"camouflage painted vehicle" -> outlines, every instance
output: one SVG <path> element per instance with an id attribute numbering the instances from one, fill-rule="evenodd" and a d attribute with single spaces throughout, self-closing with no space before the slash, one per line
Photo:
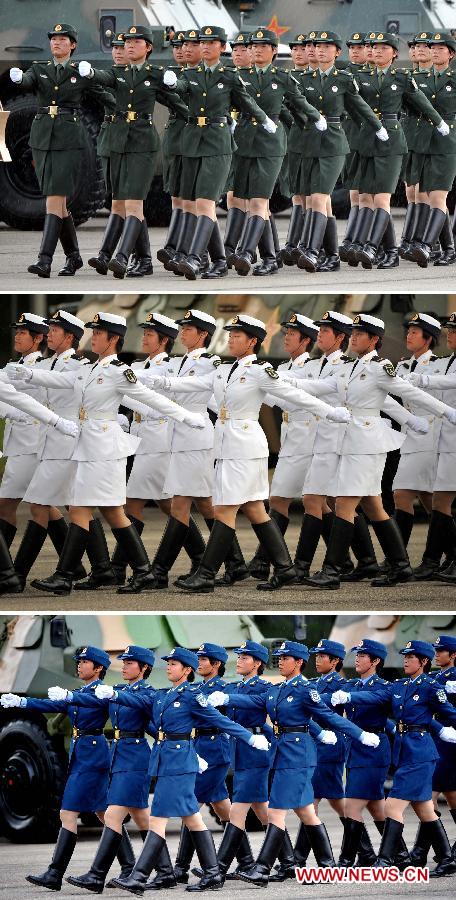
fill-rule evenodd
<path id="1" fill-rule="evenodd" d="M 106 683 L 114 684 L 121 681 L 121 662 L 115 658 L 130 642 L 153 648 L 156 655 L 156 663 L 151 680 L 155 687 L 168 687 L 165 663 L 159 658 L 175 645 L 183 645 L 196 650 L 200 643 L 209 640 L 223 644 L 229 651 L 247 639 L 259 641 L 270 647 L 278 645 L 283 638 L 265 638 L 250 616 L 164 615 L 93 615 L 47 616 L 0 616 L 0 693 L 12 692 L 27 696 L 46 697 L 48 688 L 56 683 L 69 689 L 80 687 L 73 658 L 76 648 L 89 644 L 102 647 L 110 653 L 112 664 L 106 676 Z M 4 710 L 0 708 L 0 834 L 15 842 L 45 841 L 55 839 L 59 825 L 59 808 L 65 777 L 70 736 L 69 720 L 62 714 L 45 715 L 19 708 Z M 227 666 L 227 678 L 235 676 L 235 657 L 231 653 Z M 107 737 L 113 736 L 109 721 L 106 730 Z"/>

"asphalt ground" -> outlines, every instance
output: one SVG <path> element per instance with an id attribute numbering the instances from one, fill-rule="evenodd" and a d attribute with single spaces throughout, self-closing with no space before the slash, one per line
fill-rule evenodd
<path id="1" fill-rule="evenodd" d="M 385 900 L 400 897 L 430 897 L 441 898 L 443 894 L 450 895 L 456 884 L 456 876 L 440 879 L 431 879 L 428 884 L 346 884 L 300 885 L 290 880 L 269 885 L 268 894 L 279 900 L 291 898 L 313 898 L 317 896 L 323 900 L 342 900 L 356 896 L 362 898 L 368 890 L 370 897 Z M 46 892 L 29 884 L 24 880 L 27 873 L 39 874 L 46 869 L 52 856 L 53 847 L 50 843 L 22 845 L 11 844 L 0 838 L 0 893 L 12 900 L 30 900 L 46 896 Z M 67 874 L 78 875 L 88 871 L 94 856 L 100 831 L 86 828 L 81 831 L 74 855 Z M 342 835 L 342 824 L 335 813 L 324 800 L 320 807 L 320 814 L 328 829 L 336 858 L 341 845 Z M 220 893 L 220 897 L 250 900 L 264 895 L 258 889 L 240 881 L 228 881 Z M 175 858 L 179 840 L 180 820 L 171 819 L 168 828 L 167 837 L 171 858 Z M 416 815 L 409 809 L 406 814 L 404 836 L 409 849 L 413 846 L 417 825 Z M 64 887 L 58 895 L 61 899 L 91 896 L 86 892 L 64 882 Z M 442 819 L 452 844 L 455 837 L 455 828 L 446 807 L 442 807 Z M 205 811 L 204 816 L 208 825 L 213 831 L 216 848 L 220 842 L 222 831 Z M 254 856 L 258 854 L 263 836 L 262 832 L 251 832 L 249 836 Z M 297 832 L 297 819 L 291 812 L 287 818 L 287 825 L 293 842 Z M 378 849 L 379 837 L 370 819 L 366 816 L 366 822 L 374 847 Z M 136 855 L 140 852 L 141 842 L 132 824 L 130 830 Z M 116 889 L 110 889 L 105 892 L 105 898 L 127 897 L 131 895 Z M 182 884 L 172 890 L 172 899 L 188 897 Z M 111 871 L 112 877 L 118 874 L 118 865 L 116 861 Z M 313 865 L 314 860 L 312 854 L 308 863 Z M 431 871 L 435 865 L 429 858 Z M 149 897 L 154 895 L 148 892 L 143 895 Z M 191 883 L 197 881 L 191 876 Z M 195 856 L 193 865 L 197 864 Z"/>
<path id="2" fill-rule="evenodd" d="M 130 595 L 119 595 L 113 588 L 101 589 L 95 592 L 75 591 L 69 596 L 59 597 L 36 590 L 28 584 L 23 594 L 1 595 L 0 610 L 19 612 L 32 610 L 38 612 L 63 610 L 100 611 L 178 611 L 243 612 L 296 611 L 307 613 L 318 611 L 401 611 L 422 612 L 432 610 L 450 610 L 456 605 L 456 587 L 441 582 L 409 583 L 388 588 L 372 588 L 369 581 L 342 585 L 340 590 L 318 590 L 297 585 L 273 592 L 257 591 L 257 581 L 250 579 L 225 588 L 217 588 L 213 594 L 187 594 L 172 585 L 175 577 L 189 571 L 188 557 L 182 552 L 173 568 L 169 589 Z M 152 560 L 166 522 L 163 516 L 156 508 L 146 508 L 146 525 L 142 536 L 147 550 Z M 33 567 L 30 578 L 46 577 L 56 570 L 56 554 L 48 538 L 40 555 Z M 257 546 L 256 538 L 246 519 L 241 514 L 237 522 L 239 538 L 246 560 L 251 559 Z M 409 549 L 412 565 L 417 566 L 420 562 L 424 551 L 427 529 L 426 524 L 417 524 L 413 530 Z M 293 513 L 286 538 L 292 557 L 298 540 L 301 520 L 299 513 Z M 25 527 L 28 511 L 27 505 L 23 504 L 19 507 L 18 532 L 12 546 L 13 560 Z M 324 544 L 320 542 L 312 571 L 320 569 L 325 550 Z M 107 525 L 105 531 L 110 551 L 114 546 L 114 539 Z M 196 516 L 205 538 L 208 534 L 205 524 Z M 374 536 L 377 558 L 382 559 L 381 551 Z"/>
<path id="3" fill-rule="evenodd" d="M 389 270 L 364 270 L 361 265 L 354 269 L 344 262 L 338 272 L 310 274 L 296 267 L 284 267 L 273 275 L 260 278 L 251 275 L 243 277 L 231 273 L 223 279 L 190 281 L 167 272 L 156 259 L 156 251 L 165 244 L 166 229 L 150 228 L 150 235 L 155 275 L 139 279 L 126 278 L 123 282 L 110 275 L 105 277 L 97 275 L 87 264 L 72 278 L 58 278 L 57 273 L 65 260 L 60 246 L 56 253 L 51 279 L 41 279 L 27 272 L 27 267 L 36 259 L 41 237 L 40 233 L 14 230 L 0 222 L 0 274 L 2 291 L 15 293 L 42 290 L 59 292 L 68 291 L 96 293 L 118 291 L 122 285 L 124 290 L 140 290 L 146 292 L 184 292 L 194 290 L 196 284 L 217 292 L 260 291 L 287 292 L 308 291 L 348 293 L 383 292 L 412 292 L 426 291 L 450 293 L 454 287 L 454 269 L 450 267 L 435 267 L 431 264 L 426 270 L 401 259 L 399 267 Z M 85 261 L 99 250 L 107 217 L 102 212 L 78 229 L 81 254 Z M 285 243 L 289 216 L 288 211 L 276 217 L 281 244 Z M 396 233 L 399 241 L 402 230 L 404 210 L 393 210 Z M 346 220 L 338 220 L 338 228 L 340 241 L 345 233 Z M 224 212 L 220 210 L 219 217 L 222 232 L 224 229 Z"/>

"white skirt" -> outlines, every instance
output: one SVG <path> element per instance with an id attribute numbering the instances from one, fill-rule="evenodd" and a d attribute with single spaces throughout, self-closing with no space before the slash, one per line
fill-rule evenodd
<path id="1" fill-rule="evenodd" d="M 449 492 L 456 491 L 456 453 L 446 452 L 441 452 L 437 456 L 436 478 L 433 487 L 433 491 L 440 491 Z"/>
<path id="2" fill-rule="evenodd" d="M 313 455 L 309 469 L 305 478 L 301 493 L 313 495 L 335 497 L 336 495 L 338 470 L 341 458 L 339 454 L 335 453 L 317 453 Z"/>
<path id="3" fill-rule="evenodd" d="M 172 495 L 165 493 L 163 489 L 169 466 L 170 458 L 169 452 L 154 453 L 136 455 L 133 464 L 131 472 L 127 484 L 127 489 L 126 493 L 128 498 L 147 499 L 156 500 L 169 499 Z"/>
<path id="4" fill-rule="evenodd" d="M 220 459 L 216 461 L 213 500 L 213 505 L 240 505 L 247 502 L 267 499 L 269 495 L 268 464 L 268 459 L 263 457 L 258 459 Z"/>
<path id="5" fill-rule="evenodd" d="M 124 506 L 126 502 L 126 473 L 127 457 L 119 460 L 80 461 L 76 462 L 76 469 L 71 492 L 70 505 L 75 506 L 104 507 L 109 506 Z"/>
<path id="6" fill-rule="evenodd" d="M 44 459 L 39 461 L 23 499 L 26 502 L 50 506 L 66 506 L 70 504 L 72 487 L 75 479 L 78 463 L 69 459 L 56 460 Z"/>
<path id="7" fill-rule="evenodd" d="M 37 454 L 29 454 L 31 455 L 15 456 L 8 457 L 0 487 L 0 498 L 15 499 L 22 499 L 25 494 L 34 474 L 38 464 Z"/>
<path id="8" fill-rule="evenodd" d="M 364 497 L 381 495 L 383 470 L 386 462 L 387 453 L 373 454 L 358 455 L 350 454 L 341 456 L 336 489 L 336 496 Z"/>
<path id="9" fill-rule="evenodd" d="M 405 454 L 401 454 L 397 471 L 392 486 L 393 491 L 399 489 L 433 493 L 437 470 L 437 454 L 435 450 Z"/>
<path id="10" fill-rule="evenodd" d="M 174 452 L 170 454 L 169 466 L 164 485 L 164 492 L 169 496 L 212 497 L 214 478 L 214 453 L 212 449 L 206 449 Z"/>
<path id="11" fill-rule="evenodd" d="M 307 455 L 283 457 L 279 456 L 272 480 L 270 490 L 270 496 L 274 496 L 286 498 L 298 498 L 302 496 L 302 488 L 310 467 L 312 460 L 312 455 Z"/>

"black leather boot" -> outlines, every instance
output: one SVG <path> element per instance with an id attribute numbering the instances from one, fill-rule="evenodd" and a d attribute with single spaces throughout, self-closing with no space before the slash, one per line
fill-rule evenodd
<path id="1" fill-rule="evenodd" d="M 270 875 L 269 882 L 283 882 L 286 880 L 295 880 L 296 875 L 295 870 L 295 859 L 293 846 L 287 829 L 285 827 L 285 832 L 283 842 L 280 850 L 278 854 L 279 865 L 274 874 Z"/>
<path id="2" fill-rule="evenodd" d="M 274 570 L 272 577 L 266 582 L 260 582 L 257 586 L 257 590 L 272 591 L 280 589 L 288 584 L 296 583 L 296 572 L 289 551 L 279 527 L 274 519 L 268 520 L 270 521 L 252 526 L 260 542 L 268 555 Z"/>
<path id="3" fill-rule="evenodd" d="M 448 528 L 451 528 L 452 517 L 442 513 L 437 510 L 432 510 L 428 531 L 425 549 L 422 560 L 419 566 L 413 570 L 413 574 L 414 580 L 423 581 L 434 581 L 439 573 L 441 556 L 444 549 L 444 536 Z"/>
<path id="4" fill-rule="evenodd" d="M 363 825 L 359 842 L 358 849 L 357 865 L 361 867 L 372 867 L 376 860 L 377 856 L 372 844 L 366 827 L 363 822 Z"/>
<path id="5" fill-rule="evenodd" d="M 216 578 L 215 585 L 223 587 L 229 586 L 237 582 L 245 580 L 250 576 L 249 570 L 246 563 L 236 533 L 224 562 L 225 566 L 225 572 L 220 578 Z"/>
<path id="6" fill-rule="evenodd" d="M 442 252 L 439 258 L 434 261 L 434 266 L 442 266 L 442 267 L 454 264 L 456 261 L 456 254 L 453 234 L 449 212 L 447 210 L 445 219 L 440 236 L 440 241 Z"/>
<path id="7" fill-rule="evenodd" d="M 300 203 L 292 206 L 285 246 L 281 252 L 283 264 L 290 266 L 294 265 L 292 251 L 297 248 L 298 243 L 301 237 L 303 226 L 303 209 Z"/>
<path id="8" fill-rule="evenodd" d="M 309 244 L 309 237 L 312 218 L 312 210 L 310 209 L 303 210 L 302 232 L 296 248 L 291 250 L 290 255 L 293 265 L 297 265 L 300 258 L 307 248 Z"/>
<path id="9" fill-rule="evenodd" d="M 211 265 L 203 272 L 201 277 L 209 280 L 226 276 L 228 273 L 228 267 L 225 254 L 225 247 L 221 235 L 217 220 L 215 220 L 210 238 L 207 247 L 211 261 Z"/>
<path id="10" fill-rule="evenodd" d="M 249 883 L 261 886 L 267 886 L 271 869 L 279 853 L 283 843 L 285 835 L 285 831 L 272 824 L 268 824 L 265 838 L 254 866 L 248 872 L 240 871 L 239 874 L 240 879 Z"/>
<path id="11" fill-rule="evenodd" d="M 110 261 L 108 265 L 108 269 L 113 272 L 115 276 L 122 279 L 126 273 L 129 258 L 135 246 L 142 227 L 142 220 L 135 216 L 130 215 L 126 217 L 122 233 L 116 254 Z"/>
<path id="12" fill-rule="evenodd" d="M 0 533 L 2 534 L 5 543 L 8 548 L 10 548 L 16 534 L 17 530 L 16 526 L 8 522 L 4 519 L 0 519 Z"/>
<path id="13" fill-rule="evenodd" d="M 328 217 L 323 243 L 323 247 L 326 255 L 324 260 L 318 267 L 318 272 L 330 272 L 340 270 L 340 260 L 338 244 L 337 224 L 335 216 Z"/>
<path id="14" fill-rule="evenodd" d="M 359 210 L 358 204 L 351 207 L 348 218 L 344 237 L 339 248 L 339 256 L 341 261 L 348 262 L 348 251 L 353 241 Z"/>
<path id="15" fill-rule="evenodd" d="M 182 548 L 189 529 L 187 525 L 174 518 L 175 517 L 169 515 L 161 540 L 150 568 L 150 572 L 147 578 L 147 589 L 151 590 L 164 589 L 168 587 L 169 582 L 168 578 L 170 570 L 174 564 Z M 128 585 L 120 592 L 125 593 L 129 593 Z"/>
<path id="16" fill-rule="evenodd" d="M 225 253 L 228 269 L 232 268 L 236 249 L 241 238 L 244 227 L 247 213 L 240 209 L 234 207 L 227 210 L 224 240 Z"/>
<path id="17" fill-rule="evenodd" d="M 455 824 L 456 824 L 456 808 L 454 808 L 449 810 L 451 816 Z M 456 861 L 456 840 L 453 844 L 451 849 L 453 857 Z"/>
<path id="18" fill-rule="evenodd" d="M 179 265 L 181 261 L 185 260 L 189 252 L 190 245 L 191 245 L 197 222 L 197 216 L 192 213 L 184 212 L 182 216 L 181 222 L 175 254 L 170 258 L 167 268 L 177 275 L 182 275 L 179 269 Z"/>
<path id="19" fill-rule="evenodd" d="M 438 208 L 431 208 L 429 214 L 426 227 L 422 241 L 415 240 L 412 246 L 412 251 L 413 259 L 421 268 L 426 268 L 431 257 L 433 243 L 438 240 L 446 218 L 446 213 L 442 210 Z"/>
<path id="20" fill-rule="evenodd" d="M 47 888 L 51 890 L 57 891 L 61 890 L 64 874 L 71 860 L 76 844 L 77 834 L 62 827 L 60 828 L 51 862 L 47 870 L 40 875 L 27 875 L 26 880 L 32 884 Z"/>
<path id="21" fill-rule="evenodd" d="M 327 225 L 327 216 L 319 212 L 312 211 L 309 233 L 308 246 L 301 254 L 298 260 L 298 267 L 310 272 L 316 272 L 318 267 L 319 257 Z"/>
<path id="22" fill-rule="evenodd" d="M 420 822 L 418 828 L 414 844 L 410 853 L 410 865 L 417 867 L 420 866 L 426 866 L 428 855 L 431 845 L 431 835 L 430 830 L 425 826 L 429 823 Z"/>
<path id="23" fill-rule="evenodd" d="M 136 258 L 136 263 L 132 266 L 128 266 L 126 273 L 127 277 L 142 277 L 153 274 L 153 268 L 151 252 L 149 232 L 145 217 L 142 221 L 141 229 L 138 235 L 134 249 L 134 254 Z"/>
<path id="24" fill-rule="evenodd" d="M 214 591 L 216 576 L 230 549 L 236 531 L 218 520 L 214 521 L 201 564 L 196 572 L 188 578 L 176 583 L 178 587 L 187 592 L 196 593 L 210 593 Z"/>
<path id="25" fill-rule="evenodd" d="M 112 528 L 112 532 L 124 553 L 133 572 L 132 576 L 126 585 L 122 585 L 117 589 L 117 593 L 122 594 L 139 593 L 148 589 L 149 583 L 152 579 L 150 562 L 141 538 L 133 524 L 123 528 Z"/>
<path id="26" fill-rule="evenodd" d="M 278 268 L 270 218 L 265 220 L 264 228 L 258 244 L 258 250 L 262 260 L 261 264 L 254 266 L 253 271 L 253 275 L 258 276 L 264 276 L 276 273 Z"/>
<path id="27" fill-rule="evenodd" d="M 323 823 L 313 826 L 306 826 L 308 836 L 310 844 L 315 856 L 316 861 L 318 866 L 327 867 L 334 867 L 336 864 L 334 858 L 330 841 L 325 825 Z"/>
<path id="28" fill-rule="evenodd" d="M 358 258 L 364 269 L 372 269 L 375 262 L 377 253 L 380 246 L 389 221 L 390 215 L 386 210 L 379 208 L 375 208 L 373 215 L 371 229 L 367 241 L 362 249 L 358 254 Z"/>
<path id="29" fill-rule="evenodd" d="M 249 217 L 246 226 L 242 242 L 242 248 L 233 256 L 233 265 L 239 275 L 244 276 L 249 274 L 254 258 L 255 251 L 263 234 L 266 222 L 262 217 L 255 215 Z"/>
<path id="30" fill-rule="evenodd" d="M 36 274 L 40 277 L 45 278 L 50 278 L 52 261 L 60 235 L 62 224 L 62 218 L 53 214 L 46 214 L 44 223 L 43 234 L 37 262 L 29 266 L 27 270 L 29 273 Z"/>
<path id="31" fill-rule="evenodd" d="M 23 588 L 25 587 L 26 579 L 44 544 L 48 530 L 33 520 L 28 520 L 23 536 L 14 561 L 14 568 Z"/>
<path id="32" fill-rule="evenodd" d="M 277 227 L 274 215 L 270 212 L 269 219 L 271 229 L 273 242 L 275 253 L 275 257 L 277 265 L 279 269 L 283 268 L 283 260 L 282 262 L 280 243 Z"/>
<path id="33" fill-rule="evenodd" d="M 248 565 L 249 575 L 258 580 L 268 580 L 270 572 L 270 558 L 260 543 L 257 548 L 254 556 Z M 270 518 L 276 522 L 282 535 L 286 534 L 290 519 L 271 507 L 269 511 Z"/>
<path id="34" fill-rule="evenodd" d="M 374 211 L 369 207 L 360 207 L 353 232 L 353 239 L 351 244 L 347 249 L 346 253 L 349 266 L 353 267 L 357 267 L 360 261 L 359 253 L 360 254 L 369 235 L 372 223 Z"/>
<path id="35" fill-rule="evenodd" d="M 403 258 L 409 261 L 414 261 L 414 250 L 415 244 L 420 244 L 423 240 L 429 216 L 430 208 L 428 204 L 419 203 L 415 204 L 414 215 L 412 226 L 412 237 L 409 249 L 403 253 Z"/>
<path id="36" fill-rule="evenodd" d="M 32 586 L 38 589 L 58 595 L 65 595 L 71 592 L 74 576 L 74 571 L 80 563 L 89 539 L 89 531 L 71 522 L 68 528 L 66 539 L 57 566 L 56 572 L 47 579 L 36 579 L 31 582 Z"/>
<path id="37" fill-rule="evenodd" d="M 395 864 L 395 858 L 399 850 L 400 844 L 404 828 L 404 824 L 390 818 L 386 818 L 383 826 L 381 843 L 376 863 L 374 865 L 375 868 L 381 868 L 390 867 Z M 375 826 L 379 827 L 377 821 Z"/>
<path id="38" fill-rule="evenodd" d="M 173 208 L 172 211 L 166 239 L 165 247 L 158 250 L 156 255 L 158 260 L 163 263 L 165 269 L 169 271 L 168 266 L 169 260 L 173 257 L 177 247 L 178 241 L 178 236 L 180 231 L 183 213 L 182 208 Z"/>
<path id="39" fill-rule="evenodd" d="M 322 589 L 338 589 L 340 586 L 340 579 L 342 568 L 348 552 L 353 536 L 354 524 L 336 516 L 332 527 L 326 554 L 321 571 L 312 576 L 307 577 L 303 579 L 303 583 Z"/>
<path id="40" fill-rule="evenodd" d="M 89 871 L 81 876 L 71 876 L 67 877 L 66 881 L 73 885 L 90 891 L 94 893 L 102 893 L 107 875 L 112 864 L 118 852 L 122 839 L 122 834 L 115 831 L 106 826 L 104 826 L 101 838 L 98 847 L 95 858 Z"/>
<path id="41" fill-rule="evenodd" d="M 200 273 L 203 254 L 207 247 L 214 227 L 214 220 L 204 215 L 197 216 L 193 237 L 189 248 L 188 255 L 180 261 L 177 268 L 180 274 L 184 275 L 188 280 L 195 280 Z"/>
<path id="42" fill-rule="evenodd" d="M 405 547 L 407 547 L 410 539 L 414 524 L 414 515 L 398 508 L 397 507 L 394 513 L 394 517 L 402 537 Z"/>
<path id="43" fill-rule="evenodd" d="M 118 877 L 113 880 L 113 885 L 116 887 L 134 894 L 142 895 L 146 887 L 148 879 L 152 870 L 157 864 L 159 859 L 166 844 L 165 839 L 153 831 L 148 831 L 141 853 L 130 875 L 126 878 Z"/>
<path id="44" fill-rule="evenodd" d="M 48 535 L 58 556 L 60 556 L 64 546 L 68 531 L 68 525 L 66 521 L 62 516 L 59 519 L 49 520 L 48 525 Z M 73 582 L 77 581 L 87 576 L 87 573 L 82 563 L 79 563 L 76 568 L 73 575 Z"/>
<path id="45" fill-rule="evenodd" d="M 66 261 L 64 266 L 58 273 L 59 276 L 74 276 L 76 271 L 83 267 L 83 261 L 80 255 L 76 230 L 71 212 L 68 216 L 63 218 L 60 233 L 60 241 L 66 257 Z"/>
<path id="46" fill-rule="evenodd" d="M 396 239 L 395 229 L 392 218 L 390 213 L 383 237 L 383 243 L 384 255 L 377 265 L 377 269 L 390 269 L 399 266 L 399 254 Z"/>
<path id="47" fill-rule="evenodd" d="M 189 524 L 189 528 L 186 539 L 183 546 L 191 561 L 191 567 L 190 572 L 181 575 L 172 583 L 176 585 L 184 581 L 196 572 L 200 565 L 206 548 L 206 544 L 195 520 L 190 515 Z M 214 519 L 205 519 L 209 532 L 211 531 Z"/>
<path id="48" fill-rule="evenodd" d="M 344 828 L 343 839 L 338 863 L 338 867 L 351 868 L 354 866 L 359 847 L 362 832 L 364 827 L 363 822 L 346 817 L 343 822 Z"/>
<path id="49" fill-rule="evenodd" d="M 128 561 L 123 552 L 121 547 L 117 544 L 116 545 L 111 560 L 111 567 L 114 572 L 117 584 L 120 585 L 125 584 Z M 140 536 L 142 535 L 145 524 L 144 522 L 129 514 L 128 517 Z"/>
<path id="50" fill-rule="evenodd" d="M 226 872 L 226 866 L 231 864 L 231 859 L 226 863 L 227 854 L 220 856 L 220 847 L 218 852 L 219 864 L 222 874 L 224 874 L 225 880 L 239 880 L 239 871 L 247 871 L 254 866 L 255 862 L 247 833 L 243 832 L 240 844 L 236 852 L 237 867 L 232 873 Z M 230 826 L 234 828 L 235 826 Z"/>
<path id="51" fill-rule="evenodd" d="M 124 218 L 116 214 L 111 213 L 108 219 L 105 230 L 101 247 L 97 256 L 89 258 L 88 265 L 95 269 L 99 275 L 107 275 L 108 269 L 108 265 L 112 257 L 123 230 L 125 221 Z"/>
<path id="52" fill-rule="evenodd" d="M 413 235 L 413 227 L 415 211 L 415 202 L 408 202 L 405 216 L 400 245 L 398 249 L 398 253 L 400 257 L 405 258 L 404 254 L 409 250 Z"/>
<path id="53" fill-rule="evenodd" d="M 441 877 L 454 874 L 456 871 L 456 862 L 453 857 L 452 852 L 446 832 L 441 819 L 437 819 L 431 822 L 424 823 L 430 834 L 431 844 L 434 851 L 437 862 L 437 866 L 430 874 L 431 878 Z"/>
<path id="54" fill-rule="evenodd" d="M 144 889 L 145 891 L 154 890 L 169 889 L 177 886 L 177 882 L 174 874 L 174 870 L 166 842 L 156 863 L 155 867 L 157 874 L 151 881 L 146 884 Z"/>
<path id="55" fill-rule="evenodd" d="M 135 856 L 129 834 L 124 824 L 122 827 L 122 839 L 116 856 L 121 868 L 120 877 L 125 878 L 129 876 L 135 865 Z M 112 888 L 116 887 L 113 878 L 105 884 L 105 888 Z"/>
<path id="56" fill-rule="evenodd" d="M 308 577 L 310 573 L 310 569 L 322 532 L 322 520 L 305 512 L 303 518 L 299 538 L 295 553 L 294 565 L 297 573 L 297 583 L 305 583 L 304 579 Z"/>
<path id="57" fill-rule="evenodd" d="M 222 887 L 224 880 L 220 871 L 213 839 L 211 832 L 205 830 L 203 831 L 191 831 L 190 835 L 194 845 L 203 873 L 199 882 L 186 886 L 186 891 L 191 892 L 201 892 L 207 890 L 216 890 Z"/>
<path id="58" fill-rule="evenodd" d="M 375 579 L 371 582 L 372 586 L 379 587 L 391 586 L 395 584 L 408 581 L 413 578 L 413 574 L 405 546 L 400 532 L 397 523 L 394 519 L 390 518 L 384 521 L 374 521 L 371 523 L 385 556 L 387 564 L 387 570 L 385 574 Z"/>
<path id="59" fill-rule="evenodd" d="M 355 569 L 351 572 L 341 574 L 341 581 L 356 582 L 378 575 L 379 569 L 367 521 L 363 513 L 359 512 L 355 517 L 354 522 L 354 528 L 351 546 L 358 563 Z"/>
<path id="60" fill-rule="evenodd" d="M 77 582 L 75 585 L 76 590 L 94 591 L 101 587 L 115 585 L 119 584 L 116 575 L 112 567 L 105 535 L 103 527 L 100 519 L 96 518 L 91 520 L 89 528 L 89 538 L 86 549 L 87 555 L 91 564 L 91 569 L 88 578 Z"/>
<path id="61" fill-rule="evenodd" d="M 308 857 L 312 849 L 306 827 L 301 821 L 294 848 L 295 866 L 304 867 L 306 866 Z"/>
<path id="62" fill-rule="evenodd" d="M 174 867 L 174 875 L 175 879 L 178 884 L 187 884 L 189 877 L 189 871 L 195 848 L 188 828 L 182 824 L 181 828 L 179 845 Z"/>

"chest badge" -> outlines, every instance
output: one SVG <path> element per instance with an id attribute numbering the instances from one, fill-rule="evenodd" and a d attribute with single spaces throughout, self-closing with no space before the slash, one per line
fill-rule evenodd
<path id="1" fill-rule="evenodd" d="M 173 703 L 173 707 L 180 707 L 180 705 L 181 705 L 179 701 L 177 701 Z"/>
<path id="2" fill-rule="evenodd" d="M 103 377 L 99 377 L 98 379 L 97 377 L 97 384 L 102 384 L 104 381 Z"/>
<path id="3" fill-rule="evenodd" d="M 217 85 L 218 89 L 223 89 L 224 85 L 223 83 L 218 83 Z"/>
<path id="4" fill-rule="evenodd" d="M 272 89 L 277 90 L 278 86 L 277 83 L 273 82 L 272 84 L 271 82 L 271 87 Z"/>
<path id="5" fill-rule="evenodd" d="M 414 701 L 418 701 L 419 699 L 419 695 L 415 694 L 412 698 Z"/>
<path id="6" fill-rule="evenodd" d="M 72 76 L 70 79 L 71 83 L 73 83 L 73 84 L 77 82 L 77 80 L 75 76 Z"/>
<path id="7" fill-rule="evenodd" d="M 392 84 L 391 86 L 391 90 L 395 91 L 397 90 L 397 86 L 396 84 Z"/>
<path id="8" fill-rule="evenodd" d="M 338 92 L 338 88 L 337 85 L 333 85 L 331 89 L 334 93 Z"/>
<path id="9" fill-rule="evenodd" d="M 287 696 L 287 702 L 289 702 L 289 703 L 293 701 L 293 696 L 289 696 L 288 698 Z"/>
<path id="10" fill-rule="evenodd" d="M 146 86 L 150 86 L 150 81 L 146 80 L 148 81 L 144 81 L 144 85 Z"/>
<path id="11" fill-rule="evenodd" d="M 240 383 L 245 383 L 246 381 L 246 380 L 245 376 L 243 376 L 239 379 Z"/>
<path id="12" fill-rule="evenodd" d="M 451 85 L 446 85 L 446 91 L 451 92 L 452 88 L 451 89 Z"/>

